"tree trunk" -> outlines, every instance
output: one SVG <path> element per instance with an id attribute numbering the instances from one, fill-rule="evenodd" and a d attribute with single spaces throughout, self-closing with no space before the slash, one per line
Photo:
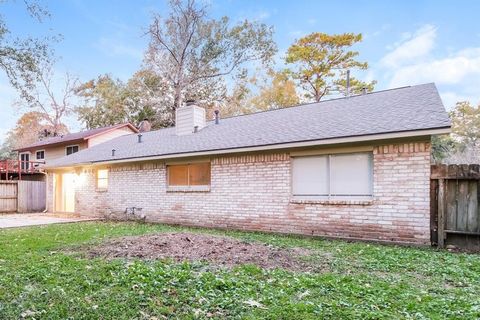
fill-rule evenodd
<path id="1" fill-rule="evenodd" d="M 174 97 L 174 107 L 172 111 L 172 122 L 175 123 L 175 118 L 176 110 L 182 106 L 181 85 L 178 83 L 174 85 L 174 92 L 175 90 Z"/>

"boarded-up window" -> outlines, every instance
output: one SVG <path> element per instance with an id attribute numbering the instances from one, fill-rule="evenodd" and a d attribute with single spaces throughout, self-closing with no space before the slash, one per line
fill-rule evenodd
<path id="1" fill-rule="evenodd" d="M 353 153 L 351 154 L 339 154 L 303 157 L 295 157 L 292 161 L 292 191 L 294 196 L 333 198 L 350 197 L 360 197 L 371 196 L 373 192 L 373 174 L 372 153 Z"/>
<path id="2" fill-rule="evenodd" d="M 188 184 L 188 165 L 170 165 L 172 166 L 168 166 L 168 184 L 172 186 L 187 186 Z"/>
<path id="3" fill-rule="evenodd" d="M 100 169 L 98 170 L 97 171 L 97 188 L 100 189 L 107 189 L 108 187 L 108 169 Z"/>
<path id="4" fill-rule="evenodd" d="M 203 186 L 210 185 L 210 163 L 198 163 L 175 165 L 167 165 L 168 175 L 168 186 Z"/>

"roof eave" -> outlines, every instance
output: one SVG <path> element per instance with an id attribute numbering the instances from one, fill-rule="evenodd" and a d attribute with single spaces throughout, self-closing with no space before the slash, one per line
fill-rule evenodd
<path id="1" fill-rule="evenodd" d="M 77 139 L 61 141 L 53 143 L 49 143 L 32 146 L 24 147 L 25 148 L 14 149 L 13 151 L 19 152 L 23 152 L 33 150 L 38 150 L 41 148 L 50 147 L 54 147 L 64 145 L 69 145 L 73 143 L 79 143 L 85 140 L 82 138 L 78 138 L 80 139 Z"/>
<path id="2" fill-rule="evenodd" d="M 12 151 L 19 152 L 23 152 L 37 149 L 43 147 L 47 147 L 53 146 L 51 147 L 62 145 L 69 143 L 81 142 L 106 133 L 113 131 L 117 129 L 125 127 L 129 127 L 132 131 L 134 133 L 138 133 L 139 131 L 135 126 L 130 123 L 123 123 L 125 124 L 118 125 L 91 135 L 80 138 L 69 140 L 65 140 L 53 143 L 48 143 L 31 146 L 24 147 L 24 148 L 15 149 Z"/>
<path id="3" fill-rule="evenodd" d="M 193 157 L 198 156 L 204 156 L 235 153 L 250 152 L 272 150 L 286 149 L 303 147 L 322 146 L 338 144 L 386 140 L 404 138 L 425 137 L 435 135 L 447 134 L 451 132 L 451 126 L 440 127 L 418 130 L 402 131 L 386 133 L 355 136 L 336 138 L 312 140 L 256 146 L 213 150 L 167 154 L 154 156 L 136 157 L 108 160 L 94 161 L 74 164 L 63 166 L 50 166 L 46 165 L 44 169 L 64 169 L 85 166 L 110 164 L 131 162 L 155 160 Z"/>

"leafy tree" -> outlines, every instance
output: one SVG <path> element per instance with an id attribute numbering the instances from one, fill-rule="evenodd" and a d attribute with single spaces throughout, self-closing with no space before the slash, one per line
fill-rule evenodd
<path id="1" fill-rule="evenodd" d="M 458 147 L 458 143 L 449 135 L 443 135 L 439 136 L 432 136 L 432 159 L 434 163 L 442 163 L 451 156 L 452 153 L 455 153 Z"/>
<path id="2" fill-rule="evenodd" d="M 480 106 L 473 106 L 469 101 L 457 102 L 455 109 L 449 113 L 452 123 L 452 134 L 448 136 L 438 136 L 432 138 L 432 156 L 435 163 L 453 163 L 457 164 L 466 163 L 478 163 L 480 160 Z"/>
<path id="3" fill-rule="evenodd" d="M 34 87 L 40 72 L 39 65 L 50 58 L 51 53 L 49 49 L 49 43 L 52 39 L 46 38 L 20 37 L 13 35 L 11 30 L 3 16 L 0 16 L 0 69 L 4 72 L 12 86 L 17 89 L 22 99 L 26 99 L 31 98 L 30 92 Z M 49 12 L 35 1 L 24 0 L 23 3 L 28 13 L 32 18 L 41 23 L 45 17 L 49 17 Z M 5 4 L 6 1 L 1 1 L 0 5 Z"/>
<path id="4" fill-rule="evenodd" d="M 152 129 L 158 129 L 163 127 L 167 127 L 171 125 L 172 103 L 171 104 L 172 89 L 167 82 L 151 71 L 146 69 L 142 69 L 135 73 L 128 81 L 125 86 L 123 95 L 125 104 L 128 110 L 128 119 L 131 123 L 138 124 L 144 119 L 149 119 L 152 125 Z"/>
<path id="5" fill-rule="evenodd" d="M 171 91 L 167 83 L 150 70 L 142 69 L 137 72 L 125 83 L 107 74 L 100 76 L 96 79 L 88 81 L 78 86 L 76 92 L 79 97 L 83 99 L 82 105 L 74 108 L 79 120 L 89 129 L 101 127 L 127 122 L 137 125 L 144 119 L 149 119 L 152 124 L 153 129 L 163 128 L 171 125 L 170 110 L 171 104 L 169 98 Z"/>
<path id="6" fill-rule="evenodd" d="M 281 108 L 291 106 L 298 104 L 300 100 L 297 94 L 294 82 L 290 80 L 286 74 L 281 72 L 276 72 L 271 69 L 268 73 L 269 78 L 264 84 L 260 85 L 260 90 L 258 94 L 252 98 L 251 103 L 257 110 L 265 110 Z"/>
<path id="7" fill-rule="evenodd" d="M 47 116 L 43 112 L 33 111 L 29 111 L 24 114 L 18 119 L 14 128 L 7 132 L 6 138 L 0 150 L 0 157 L 5 158 L 14 158 L 15 154 L 13 150 L 26 146 L 43 139 L 47 138 L 53 134 L 53 132 L 57 132 L 57 134 L 64 134 L 68 133 L 67 127 L 63 124 L 56 128 L 54 128 Z"/>
<path id="8" fill-rule="evenodd" d="M 127 121 L 128 117 L 128 110 L 124 103 L 124 97 L 123 95 L 124 85 L 119 79 L 114 79 L 109 75 L 100 75 L 97 79 L 86 82 L 80 85 L 76 89 L 76 94 L 84 100 L 83 105 L 75 108 L 78 119 L 89 129 L 122 123 Z"/>
<path id="9" fill-rule="evenodd" d="M 455 138 L 460 142 L 462 146 L 479 147 L 480 141 L 480 105 L 474 106 L 470 103 L 466 101 L 457 102 L 456 106 L 454 110 L 450 112 L 450 116 L 452 121 L 452 132 Z"/>
<path id="10" fill-rule="evenodd" d="M 277 72 L 270 69 L 266 72 L 266 76 L 258 77 L 243 77 L 238 79 L 230 93 L 220 103 L 219 108 L 223 117 L 233 116 L 268 110 L 281 108 L 291 106 L 298 104 L 300 100 L 296 92 L 295 84 L 282 72 Z"/>
<path id="11" fill-rule="evenodd" d="M 224 99 L 220 100 L 219 103 L 211 108 L 212 109 L 218 108 L 220 111 L 220 117 L 227 117 L 241 115 L 251 113 L 257 111 L 252 107 L 251 103 L 252 96 L 252 91 L 251 87 L 253 83 L 254 84 L 256 80 L 247 76 L 248 75 L 244 75 L 238 78 L 229 94 L 225 95 Z M 210 110 L 207 109 L 208 114 Z"/>
<path id="12" fill-rule="evenodd" d="M 14 142 L 13 138 L 7 133 L 7 134 L 1 146 L 0 147 L 0 159 L 4 160 L 5 159 L 16 159 L 17 155 L 15 151 Z"/>
<path id="13" fill-rule="evenodd" d="M 172 88 L 170 121 L 173 125 L 175 109 L 179 107 L 185 99 L 203 100 L 207 104 L 213 101 L 222 99 L 226 93 L 224 81 L 226 76 L 244 74 L 246 64 L 253 61 L 268 63 L 276 52 L 276 46 L 272 39 L 272 28 L 260 23 L 245 21 L 232 26 L 228 17 L 223 17 L 217 20 L 208 18 L 206 7 L 198 5 L 195 0 L 170 0 L 171 12 L 165 20 L 157 14 L 153 19 L 148 31 L 150 42 L 145 61 L 148 69 L 154 72 Z"/>
<path id="14" fill-rule="evenodd" d="M 83 99 L 82 105 L 75 109 L 79 120 L 89 129 L 117 124 L 127 122 L 137 125 L 144 119 L 149 119 L 152 124 L 153 130 L 171 125 L 170 110 L 171 104 L 169 103 L 170 87 L 160 78 L 154 73 L 148 70 L 142 69 L 136 73 L 125 83 L 107 74 L 82 84 L 76 90 L 78 96 Z"/>
<path id="15" fill-rule="evenodd" d="M 350 50 L 350 47 L 362 40 L 362 34 L 349 33 L 330 35 L 323 33 L 316 32 L 306 36 L 298 40 L 292 45 L 288 49 L 286 57 L 286 63 L 291 66 L 287 71 L 289 75 L 299 86 L 304 91 L 305 99 L 318 102 L 325 96 L 332 93 L 345 93 L 346 83 L 346 71 L 352 69 L 358 69 L 363 70 L 368 68 L 368 63 L 355 60 L 359 52 Z M 366 83 L 352 77 L 350 81 L 351 92 L 358 93 L 365 87 L 368 91 L 372 91 L 376 81 Z"/>

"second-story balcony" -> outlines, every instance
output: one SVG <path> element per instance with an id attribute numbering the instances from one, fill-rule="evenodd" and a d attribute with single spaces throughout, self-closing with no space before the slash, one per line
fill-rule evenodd
<path id="1" fill-rule="evenodd" d="M 14 176 L 21 180 L 22 174 L 32 174 L 41 172 L 41 168 L 43 167 L 44 163 L 43 161 L 33 161 L 13 160 L 10 159 L 6 160 L 0 160 L 0 169 L 1 177 L 5 177 L 6 180 L 9 180 L 9 177 L 13 175 Z"/>

